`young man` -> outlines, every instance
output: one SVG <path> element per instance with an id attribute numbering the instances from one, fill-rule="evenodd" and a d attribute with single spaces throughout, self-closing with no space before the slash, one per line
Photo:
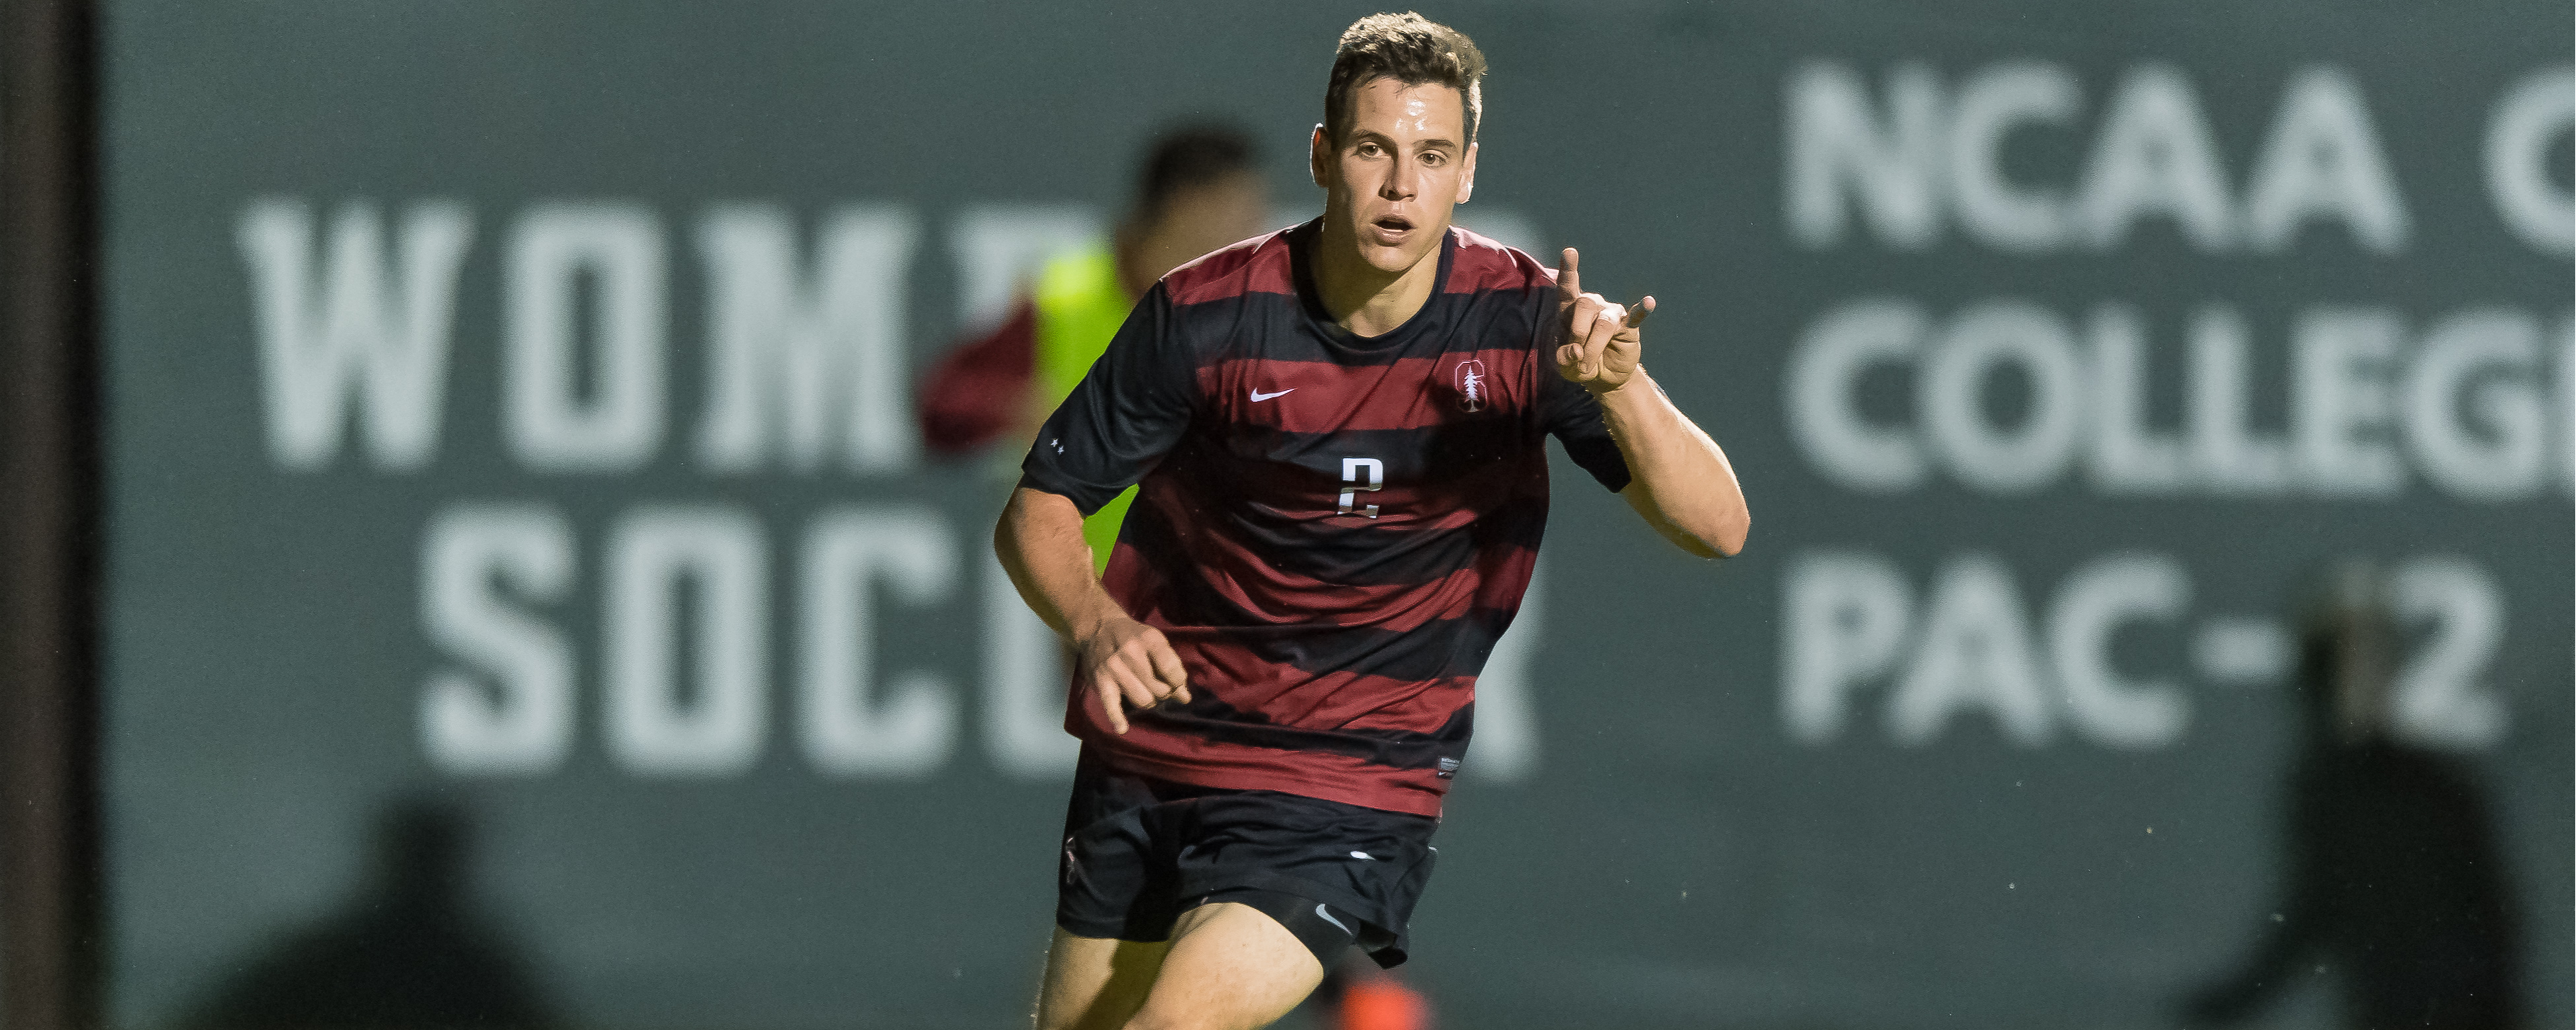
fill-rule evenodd
<path id="1" fill-rule="evenodd" d="M 1701 557 L 1735 554 L 1749 526 L 1744 502 L 1723 452 L 1665 398 L 1638 363 L 1648 298 L 1631 309 L 1581 291 L 1572 249 L 1558 274 L 1485 238 L 1450 228 L 1451 208 L 1473 192 L 1483 57 L 1465 36 L 1411 14 L 1364 18 L 1342 35 L 1310 161 L 1328 200 L 1321 219 L 1226 248 L 1170 273 L 1146 295 L 1101 360 L 1042 429 L 996 532 L 996 549 L 1025 599 L 1079 654 L 1067 728 L 1085 741 L 1060 861 L 1058 922 L 1036 1017 L 1041 1029 L 1260 1027 L 1294 1007 L 1343 948 L 1357 944 L 1386 966 L 1404 960 L 1407 919 L 1431 870 L 1441 797 L 1465 757 L 1474 678 L 1525 589 L 1546 517 L 1546 435 L 1667 538 Z M 1102 578 L 1092 575 L 1079 520 L 1132 483 L 1141 487 Z"/>

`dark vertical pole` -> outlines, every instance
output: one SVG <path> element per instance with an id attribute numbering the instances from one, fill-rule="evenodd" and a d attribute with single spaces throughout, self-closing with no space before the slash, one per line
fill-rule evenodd
<path id="1" fill-rule="evenodd" d="M 84 1030 L 97 1025 L 101 945 L 95 636 L 99 471 L 97 403 L 96 26 L 91 0 L 0 0 L 0 167 L 0 1019 L 8 1030 Z"/>

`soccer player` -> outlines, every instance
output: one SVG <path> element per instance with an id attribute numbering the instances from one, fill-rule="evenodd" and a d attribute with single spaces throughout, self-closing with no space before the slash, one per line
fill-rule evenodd
<path id="1" fill-rule="evenodd" d="M 1408 917 L 1431 871 L 1442 797 L 1466 756 L 1474 677 L 1517 608 L 1539 546 L 1548 498 L 1545 436 L 1684 551 L 1711 558 L 1739 550 L 1750 520 L 1728 460 L 1641 368 L 1641 328 L 1654 300 L 1627 307 L 1581 290 L 1573 249 L 1557 271 L 1449 222 L 1473 189 L 1484 58 L 1464 35 L 1411 14 L 1364 17 L 1342 35 L 1311 147 L 1311 172 L 1328 197 L 1320 219 L 1225 248 L 1171 272 L 1149 291 L 1073 394 L 1044 424 L 996 530 L 996 548 L 1025 601 L 1079 653 L 1066 724 L 1084 742 L 1060 854 L 1058 920 L 1036 1013 L 1039 1028 L 1255 1028 L 1277 1019 L 1315 988 L 1324 967 L 1354 943 L 1384 966 L 1405 960 Z M 1080 520 L 1133 483 L 1140 487 L 1103 576 L 1093 575 Z"/>

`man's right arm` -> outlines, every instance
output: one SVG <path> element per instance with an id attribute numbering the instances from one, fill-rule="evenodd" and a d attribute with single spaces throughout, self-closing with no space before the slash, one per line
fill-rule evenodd
<path id="1" fill-rule="evenodd" d="M 1022 598 L 1075 652 L 1081 681 L 1115 733 L 1127 732 L 1126 706 L 1150 707 L 1167 699 L 1190 700 L 1184 667 L 1162 633 L 1133 619 L 1102 587 L 1082 532 L 1082 514 L 1071 499 L 1022 485 L 1015 489 L 995 528 L 995 552 Z"/>

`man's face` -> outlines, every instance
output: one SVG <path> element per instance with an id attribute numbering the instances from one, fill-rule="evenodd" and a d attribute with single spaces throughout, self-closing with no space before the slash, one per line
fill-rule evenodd
<path id="1" fill-rule="evenodd" d="M 1314 139 L 1312 161 L 1316 182 L 1327 189 L 1327 230 L 1350 234 L 1363 261 L 1382 272 L 1401 274 L 1432 252 L 1448 230 L 1453 205 L 1468 200 L 1473 188 L 1476 148 L 1467 139 L 1463 98 L 1457 90 L 1442 84 L 1407 85 L 1391 78 L 1377 78 L 1353 90 L 1351 118 L 1342 139 L 1332 141 L 1319 127 Z"/>
<path id="2" fill-rule="evenodd" d="M 1147 287 L 1174 268 L 1226 246 L 1254 237 L 1269 229 L 1270 205 L 1266 180 L 1256 172 L 1245 171 L 1175 193 L 1166 202 L 1158 220 L 1130 244 L 1127 259 L 1137 287 Z"/>

